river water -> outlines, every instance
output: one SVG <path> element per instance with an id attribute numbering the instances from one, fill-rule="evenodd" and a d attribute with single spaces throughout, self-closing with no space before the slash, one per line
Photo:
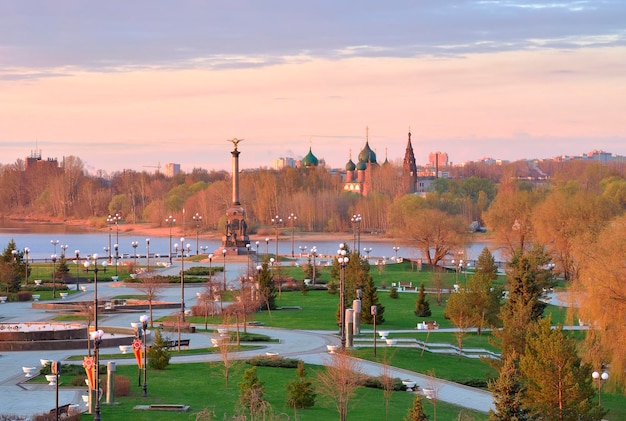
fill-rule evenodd
<path id="1" fill-rule="evenodd" d="M 104 256 L 108 253 L 103 248 L 119 244 L 119 255 L 129 259 L 135 254 L 131 242 L 138 242 L 137 255 L 145 255 L 147 251 L 146 237 L 135 233 L 116 232 L 116 229 L 99 231 L 83 227 L 60 224 L 40 223 L 22 223 L 10 221 L 0 222 L 0 246 L 3 250 L 12 238 L 20 251 L 26 247 L 30 249 L 30 259 L 41 260 L 49 259 L 52 254 L 60 255 L 62 251 L 61 246 L 67 245 L 66 256 L 73 257 L 78 249 L 81 257 L 95 253 Z M 397 257 L 418 258 L 423 257 L 417 249 L 398 244 L 395 240 L 381 238 L 373 240 L 363 237 L 359 243 L 363 255 L 368 254 L 362 250 L 371 250 L 368 255 L 372 258 L 395 258 L 394 247 L 400 246 Z M 319 255 L 335 256 L 340 242 L 344 241 L 353 249 L 354 236 L 350 233 L 336 235 L 337 240 L 303 240 L 296 235 L 293 244 L 294 255 L 299 255 L 301 250 L 309 252 L 314 245 Z M 482 242 L 469 243 L 464 253 L 469 262 L 475 261 L 484 247 L 489 247 L 497 262 L 501 260 L 501 253 L 493 244 Z M 168 256 L 170 248 L 170 236 L 149 237 L 150 255 Z M 275 237 L 266 242 L 266 237 L 258 238 L 251 236 L 251 250 L 256 250 L 258 241 L 258 254 L 276 253 Z M 199 236 L 198 247 L 200 252 L 214 252 L 220 248 L 220 239 Z M 292 239 L 287 235 L 280 238 L 278 245 L 279 255 L 292 255 Z M 191 245 L 191 255 L 196 253 L 196 235 L 186 238 L 185 243 Z M 175 244 L 181 241 L 175 236 L 172 240 L 172 251 Z M 59 240 L 56 246 L 50 242 Z"/>

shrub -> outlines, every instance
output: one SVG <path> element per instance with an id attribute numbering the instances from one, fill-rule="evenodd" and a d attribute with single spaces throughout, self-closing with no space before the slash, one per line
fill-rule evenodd
<path id="1" fill-rule="evenodd" d="M 253 366 L 271 367 L 282 368 L 297 368 L 299 363 L 302 360 L 288 358 L 284 358 L 279 356 L 259 356 L 246 360 L 246 363 Z"/>
<path id="2" fill-rule="evenodd" d="M 306 372 L 304 366 L 304 362 L 299 360 L 296 374 L 298 378 L 289 382 L 286 386 L 287 392 L 287 397 L 286 404 L 293 409 L 299 409 L 312 407 L 315 403 L 316 395 L 312 382 L 306 378 Z"/>
<path id="3" fill-rule="evenodd" d="M 384 390 L 385 386 L 382 377 L 377 377 L 365 376 L 362 381 L 362 386 L 372 388 Z M 401 378 L 392 378 L 393 385 L 392 390 L 395 391 L 406 391 L 406 386 L 402 382 Z"/>
<path id="4" fill-rule="evenodd" d="M 395 299 L 399 298 L 397 287 L 393 286 L 390 289 L 389 297 L 393 299 Z"/>
<path id="5" fill-rule="evenodd" d="M 17 293 L 17 300 L 21 302 L 30 301 L 31 301 L 33 295 L 31 291 L 21 291 Z"/>

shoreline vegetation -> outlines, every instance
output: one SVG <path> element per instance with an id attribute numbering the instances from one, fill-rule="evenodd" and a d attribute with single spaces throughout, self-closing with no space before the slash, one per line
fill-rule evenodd
<path id="1" fill-rule="evenodd" d="M 86 228 L 98 232 L 107 231 L 107 225 L 92 219 L 86 220 L 58 220 L 50 218 L 11 218 L 3 217 L 2 220 L 28 225 L 63 225 Z M 170 228 L 166 226 L 157 226 L 151 223 L 119 223 L 119 231 L 125 233 L 134 233 L 149 237 L 168 237 Z M 295 229 L 294 238 L 300 241 L 306 240 L 317 241 L 331 241 L 341 236 L 346 236 L 351 239 L 353 235 L 352 231 L 344 232 L 317 232 L 299 231 Z M 387 242 L 396 240 L 398 244 L 407 244 L 406 240 L 384 233 L 377 234 L 362 232 L 360 234 L 361 241 L 374 242 Z M 172 231 L 173 237 L 195 235 L 195 227 L 191 222 L 185 228 L 184 233 L 182 226 L 173 226 Z M 275 237 L 274 227 L 260 228 L 256 233 L 250 234 L 251 239 L 256 238 Z M 221 239 L 221 232 L 211 231 L 200 231 L 200 238 Z M 488 234 L 479 234 L 480 237 L 473 233 L 470 242 L 475 241 L 479 238 L 483 242 L 494 242 L 494 238 Z M 291 227 L 283 227 L 279 235 L 281 239 L 291 237 Z"/>

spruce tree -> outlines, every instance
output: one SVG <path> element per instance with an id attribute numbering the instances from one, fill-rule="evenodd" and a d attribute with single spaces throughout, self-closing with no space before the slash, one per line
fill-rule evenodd
<path id="1" fill-rule="evenodd" d="M 423 407 L 421 398 L 419 394 L 415 392 L 415 398 L 412 406 L 408 409 L 407 414 L 404 419 L 406 421 L 426 421 L 429 417 L 425 413 Z"/>
<path id="2" fill-rule="evenodd" d="M 416 307 L 414 313 L 418 317 L 429 317 L 432 313 L 430 309 L 430 305 L 428 300 L 426 299 L 424 286 L 423 282 L 420 286 L 418 296 L 416 303 Z"/>
<path id="3" fill-rule="evenodd" d="M 287 393 L 287 398 L 286 402 L 289 407 L 296 409 L 308 408 L 314 406 L 316 398 L 316 393 L 312 381 L 308 380 L 306 376 L 306 372 L 303 361 L 299 359 L 296 373 L 297 379 L 291 381 L 286 385 Z"/>
<path id="4" fill-rule="evenodd" d="M 272 310 L 276 308 L 276 304 L 275 302 L 277 293 L 272 273 L 269 269 L 267 262 L 264 262 L 261 269 L 259 273 L 259 291 L 262 301 L 261 306 L 263 309 L 267 309 Z"/>
<path id="5" fill-rule="evenodd" d="M 533 419 L 530 415 L 530 411 L 524 407 L 523 401 L 525 388 L 521 382 L 522 380 L 518 365 L 518 357 L 517 353 L 513 351 L 505 359 L 500 369 L 498 378 L 489 382 L 488 387 L 493 395 L 495 410 L 489 410 L 489 421 L 529 421 Z"/>
<path id="6" fill-rule="evenodd" d="M 385 309 L 380 302 L 377 293 L 377 289 L 374 284 L 373 278 L 368 273 L 366 280 L 361 301 L 361 322 L 367 324 L 373 324 L 373 317 L 371 314 L 371 306 L 377 306 L 376 324 L 382 324 L 385 320 L 383 316 Z"/>
<path id="7" fill-rule="evenodd" d="M 247 409 L 253 416 L 259 413 L 265 409 L 267 403 L 264 399 L 264 383 L 260 381 L 257 375 L 257 367 L 253 365 L 253 367 L 245 371 L 243 375 L 242 381 L 238 383 L 239 388 L 240 390 L 239 403 L 241 407 Z"/>

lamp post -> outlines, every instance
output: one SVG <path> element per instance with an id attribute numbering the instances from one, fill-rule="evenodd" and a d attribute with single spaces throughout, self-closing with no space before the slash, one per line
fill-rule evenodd
<path id="1" fill-rule="evenodd" d="M 395 254 L 395 260 L 397 263 L 398 257 L 398 252 L 400 249 L 400 247 L 399 246 L 395 246 L 392 248 Z"/>
<path id="2" fill-rule="evenodd" d="M 102 342 L 102 338 L 105 333 L 101 330 L 96 330 L 90 333 L 91 338 L 94 344 L 95 366 L 95 386 L 94 384 L 95 392 L 95 410 L 94 421 L 100 421 L 100 415 L 99 392 L 99 349 Z"/>
<path id="3" fill-rule="evenodd" d="M 147 264 L 147 273 L 151 272 L 150 271 L 150 239 L 148 238 L 146 238 L 146 246 L 147 254 L 146 252 Z"/>
<path id="4" fill-rule="evenodd" d="M 118 273 L 118 268 L 119 250 L 119 244 L 115 243 L 117 244 L 114 244 L 115 256 L 115 275 L 117 281 Z"/>
<path id="5" fill-rule="evenodd" d="M 52 253 L 56 254 L 57 253 L 56 251 L 56 247 L 59 243 L 59 240 L 51 240 L 50 242 L 53 246 L 54 248 L 54 252 Z"/>
<path id="6" fill-rule="evenodd" d="M 137 251 L 138 243 L 137 241 L 133 241 L 132 240 L 131 245 L 134 251 L 133 254 L 133 271 L 136 271 L 137 267 Z"/>
<path id="7" fill-rule="evenodd" d="M 213 253 L 211 253 L 208 255 L 209 261 L 209 280 L 211 283 L 212 276 L 213 278 L 212 265 Z"/>
<path id="8" fill-rule="evenodd" d="M 250 266 L 250 249 L 251 245 L 252 244 L 248 243 L 246 245 L 246 251 L 247 249 L 246 256 L 247 256 L 246 263 L 246 271 L 247 277 L 249 280 Z"/>
<path id="9" fill-rule="evenodd" d="M 28 267 L 28 263 L 30 251 L 31 250 L 27 247 L 24 248 L 25 264 L 25 281 L 27 286 L 28 284 L 29 272 Z"/>
<path id="10" fill-rule="evenodd" d="M 275 227 L 276 247 L 275 259 L 278 261 L 278 252 L 279 252 L 278 248 L 279 246 L 278 242 L 279 236 L 279 225 L 282 224 L 282 218 L 280 218 L 277 214 L 275 217 L 271 219 L 271 220 Z"/>
<path id="11" fill-rule="evenodd" d="M 223 290 L 226 291 L 226 258 L 227 250 L 225 249 L 222 250 L 223 258 Z"/>
<path id="12" fill-rule="evenodd" d="M 201 254 L 206 254 L 207 249 L 208 251 L 208 246 L 200 246 L 200 250 L 204 253 Z"/>
<path id="13" fill-rule="evenodd" d="M 100 269 L 98 267 L 98 255 L 94 253 L 91 257 L 93 261 L 94 268 L 90 270 L 94 272 L 94 297 L 93 301 L 94 321 L 94 330 L 97 331 L 98 329 L 98 310 L 97 306 L 98 302 L 98 291 L 97 287 L 98 281 L 98 273 Z M 84 266 L 86 271 L 90 271 L 89 266 L 90 268 L 91 263 L 88 259 L 84 262 Z M 103 263 L 103 267 L 106 271 L 107 264 L 106 259 Z"/>
<path id="14" fill-rule="evenodd" d="M 181 244 L 181 290 L 181 316 L 183 323 L 185 320 L 185 314 L 184 291 L 184 273 L 185 271 L 184 264 L 185 250 L 189 253 L 191 249 L 191 245 L 188 243 L 185 247 L 184 242 L 186 238 L 182 237 L 180 238 Z M 175 244 L 176 254 L 178 250 L 178 243 Z"/>
<path id="15" fill-rule="evenodd" d="M 353 246 L 353 250 L 354 252 L 355 250 L 360 257 L 360 224 L 362 220 L 361 214 L 355 214 L 351 219 L 353 226 L 354 241 L 355 243 Z M 358 241 L 357 243 L 357 239 L 358 237 Z"/>
<path id="16" fill-rule="evenodd" d="M 76 289 L 78 292 L 79 288 L 79 271 L 80 253 L 80 249 L 79 251 L 78 249 L 74 251 L 75 257 L 75 261 L 74 261 L 76 268 Z"/>
<path id="17" fill-rule="evenodd" d="M 373 322 L 373 331 L 374 351 L 374 355 L 375 357 L 377 352 L 376 347 L 376 325 L 377 311 L 377 307 L 376 305 L 372 305 L 370 309 L 370 313 L 373 317 L 372 316 Z"/>
<path id="18" fill-rule="evenodd" d="M 270 241 L 269 237 L 267 237 L 265 238 L 266 246 L 266 261 L 268 257 L 268 253 L 269 241 Z"/>
<path id="19" fill-rule="evenodd" d="M 199 253 L 199 231 L 202 219 L 202 216 L 198 213 L 197 213 L 191 218 L 194 220 L 196 227 L 196 255 L 200 254 Z"/>
<path id="20" fill-rule="evenodd" d="M 53 292 L 53 299 L 56 298 L 56 264 L 57 256 L 56 254 L 52 254 L 51 257 L 51 259 L 53 263 L 53 272 L 52 276 Z"/>
<path id="21" fill-rule="evenodd" d="M 316 259 L 317 251 L 316 246 L 314 246 L 310 249 L 311 257 L 312 255 L 313 270 L 312 275 L 313 277 L 312 282 L 315 286 L 316 280 Z"/>
<path id="22" fill-rule="evenodd" d="M 165 219 L 165 223 L 169 224 L 169 262 L 171 265 L 172 261 L 172 229 L 173 225 L 176 221 L 176 219 L 171 215 Z"/>
<path id="23" fill-rule="evenodd" d="M 106 221 L 109 229 L 108 230 L 108 249 L 105 249 L 108 251 L 107 256 L 107 260 L 110 264 L 111 260 L 111 256 L 112 257 L 110 253 L 112 244 L 111 245 L 112 227 L 115 221 L 115 219 L 110 213 L 107 217 Z"/>
<path id="24" fill-rule="evenodd" d="M 258 262 L 259 245 L 259 241 L 256 241 L 255 256 L 255 261 Z"/>
<path id="25" fill-rule="evenodd" d="M 462 259 L 460 260 L 459 261 L 459 267 L 458 265 L 460 273 L 464 273 L 463 270 L 463 265 L 464 263 Z M 466 281 L 464 287 L 466 288 Z M 458 283 L 458 279 L 457 277 L 457 281 Z"/>
<path id="26" fill-rule="evenodd" d="M 341 243 L 337 252 L 337 258 L 340 268 L 340 326 L 341 348 L 343 350 L 345 350 L 346 344 L 346 323 L 345 314 L 346 310 L 345 301 L 345 270 L 349 259 L 346 255 L 345 245 Z"/>
<path id="27" fill-rule="evenodd" d="M 143 392 L 142 397 L 148 397 L 147 390 L 147 339 L 148 315 L 142 315 L 139 320 L 140 320 L 142 326 L 143 342 L 144 349 L 143 358 Z"/>
<path id="28" fill-rule="evenodd" d="M 70 247 L 67 245 L 61 245 L 60 247 L 62 251 L 61 252 L 61 257 L 64 258 L 65 258 L 66 254 L 66 250 Z"/>
<path id="29" fill-rule="evenodd" d="M 369 261 L 369 257 L 372 250 L 371 246 L 370 248 L 366 247 L 362 249 L 366 253 L 367 257 L 368 262 Z"/>
<path id="30" fill-rule="evenodd" d="M 291 213 L 288 218 L 290 220 L 291 228 L 291 258 L 295 257 L 294 254 L 294 224 L 297 219 L 297 216 L 293 213 Z"/>
<path id="31" fill-rule="evenodd" d="M 303 254 L 307 248 L 307 246 L 299 246 L 300 252 L 300 256 L 301 258 Z"/>
<path id="32" fill-rule="evenodd" d="M 609 374 L 606 372 L 599 373 L 598 371 L 594 371 L 592 374 L 592 378 L 597 381 L 598 385 L 598 406 L 601 406 L 601 389 L 604 382 L 609 379 Z"/>

